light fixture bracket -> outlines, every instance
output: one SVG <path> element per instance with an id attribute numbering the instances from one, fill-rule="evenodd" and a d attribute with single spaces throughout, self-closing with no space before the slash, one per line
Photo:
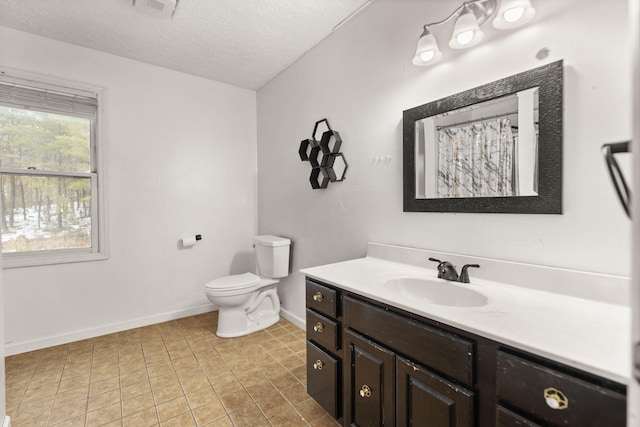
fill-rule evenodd
<path id="1" fill-rule="evenodd" d="M 453 18 L 457 18 L 466 8 L 471 11 L 475 15 L 479 25 L 481 25 L 491 17 L 496 10 L 497 0 L 470 0 L 457 7 L 451 14 L 442 20 L 426 24 L 425 27 L 439 26 L 448 22 Z"/>
<path id="2" fill-rule="evenodd" d="M 463 8 L 465 6 L 474 13 L 478 22 L 478 25 L 481 25 L 489 19 L 493 15 L 496 10 L 497 0 L 478 0 L 476 1 L 471 1 L 463 3 Z"/>

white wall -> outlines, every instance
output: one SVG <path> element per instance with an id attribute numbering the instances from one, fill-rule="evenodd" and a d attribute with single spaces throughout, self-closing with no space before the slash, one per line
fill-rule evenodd
<path id="1" fill-rule="evenodd" d="M 255 92 L 0 27 L 0 65 L 106 88 L 106 167 L 110 253 L 110 258 L 104 261 L 4 270 L 7 349 L 10 353 L 212 309 L 203 292 L 204 283 L 213 278 L 249 268 L 252 239 L 257 230 L 256 161 L 256 96 Z M 203 234 L 203 240 L 190 250 L 179 249 L 178 242 L 182 234 Z"/>
<path id="2" fill-rule="evenodd" d="M 457 3 L 404 0 L 378 0 L 258 91 L 258 130 L 259 232 L 286 235 L 296 242 L 293 258 L 293 270 L 363 256 L 367 241 L 371 241 L 604 273 L 630 275 L 631 226 L 617 202 L 600 153 L 601 144 L 631 138 L 631 68 L 626 1 L 572 0 L 563 1 L 539 0 L 533 2 L 539 10 L 534 24 L 493 38 L 469 51 L 464 51 L 430 68 L 413 67 L 411 60 L 423 24 L 445 18 Z M 402 213 L 402 111 L 489 82 L 561 59 L 565 65 L 564 100 L 564 215 L 455 214 L 445 213 Z M 326 117 L 343 138 L 342 150 L 349 164 L 346 181 L 332 184 L 325 190 L 312 190 L 308 181 L 310 164 L 301 162 L 297 152 L 300 141 L 310 137 L 315 121 Z M 304 282 L 301 273 L 294 273 L 279 285 L 284 309 L 304 319 Z M 391 163 L 374 163 L 374 156 L 393 155 Z M 541 48 L 549 48 L 550 54 L 544 61 L 535 58 Z"/>
<path id="3" fill-rule="evenodd" d="M 627 426 L 632 427 L 640 427 L 640 378 L 634 376 L 634 370 L 640 367 L 636 367 L 637 360 L 636 345 L 640 346 L 640 222 L 637 218 L 640 211 L 640 198 L 634 196 L 631 209 L 636 219 L 633 226 L 633 255 L 632 259 L 633 271 L 633 284 L 631 296 L 632 319 L 631 338 L 632 347 L 630 353 L 632 378 L 627 387 L 627 401 L 628 409 Z M 634 188 L 640 188 L 640 54 L 640 0 L 629 0 L 629 19 L 631 29 L 630 33 L 633 41 L 632 45 L 633 73 L 633 118 L 633 143 L 632 147 L 634 170 Z"/>

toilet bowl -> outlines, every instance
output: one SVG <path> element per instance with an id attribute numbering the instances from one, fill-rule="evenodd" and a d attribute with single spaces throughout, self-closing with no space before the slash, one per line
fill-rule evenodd
<path id="1" fill-rule="evenodd" d="M 267 235 L 254 237 L 259 276 L 252 273 L 239 274 L 227 276 L 210 281 L 205 286 L 205 293 L 208 299 L 219 307 L 217 335 L 224 338 L 243 336 L 271 326 L 279 321 L 280 304 L 276 288 L 279 278 L 288 276 L 289 264 L 289 255 L 290 239 Z"/>

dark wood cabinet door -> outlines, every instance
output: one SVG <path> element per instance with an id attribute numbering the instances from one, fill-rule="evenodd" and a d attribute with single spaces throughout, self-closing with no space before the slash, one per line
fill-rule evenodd
<path id="1" fill-rule="evenodd" d="M 357 427 L 395 426 L 395 354 L 391 351 L 378 345 L 351 331 L 346 331 L 345 336 L 345 346 L 346 350 L 345 365 L 345 383 L 346 389 L 345 415 L 348 425 Z"/>
<path id="2" fill-rule="evenodd" d="M 470 391 L 443 379 L 424 368 L 398 356 L 396 360 L 397 394 L 397 401 L 396 414 L 398 426 L 456 427 L 470 427 L 474 425 L 474 394 Z"/>

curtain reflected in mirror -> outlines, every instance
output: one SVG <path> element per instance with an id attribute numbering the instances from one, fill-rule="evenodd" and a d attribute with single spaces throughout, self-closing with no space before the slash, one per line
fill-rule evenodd
<path id="1" fill-rule="evenodd" d="M 495 213 L 562 214 L 563 64 L 561 60 L 542 66 L 445 97 L 403 111 L 403 211 L 408 212 L 460 212 Z"/>
<path id="2" fill-rule="evenodd" d="M 415 121 L 416 198 L 451 198 L 533 196 L 538 195 L 538 97 L 539 89 L 535 87 L 509 95 Z"/>

